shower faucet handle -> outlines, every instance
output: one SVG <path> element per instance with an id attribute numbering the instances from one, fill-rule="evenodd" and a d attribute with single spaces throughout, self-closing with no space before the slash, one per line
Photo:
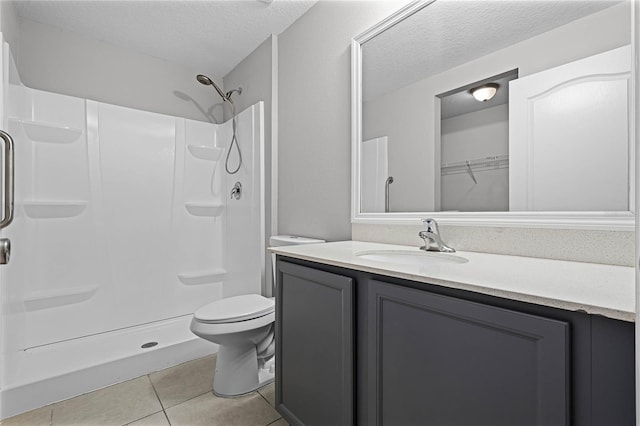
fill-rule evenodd
<path id="1" fill-rule="evenodd" d="M 230 198 L 234 198 L 234 196 L 236 200 L 239 200 L 241 198 L 242 190 L 242 186 L 240 182 L 239 181 L 235 183 L 235 184 L 231 191 L 231 195 Z"/>
<path id="2" fill-rule="evenodd" d="M 3 265 L 9 263 L 11 248 L 10 240 L 7 238 L 4 238 L 0 239 L 0 265 Z"/>

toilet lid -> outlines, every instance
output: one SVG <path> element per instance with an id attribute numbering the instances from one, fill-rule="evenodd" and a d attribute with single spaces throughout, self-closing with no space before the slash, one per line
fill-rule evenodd
<path id="1" fill-rule="evenodd" d="M 267 298 L 257 294 L 236 296 L 222 299 L 208 304 L 198 309 L 194 314 L 195 319 L 208 323 L 224 323 L 242 321 L 248 320 L 264 316 L 274 311 L 275 307 L 274 299 Z"/>

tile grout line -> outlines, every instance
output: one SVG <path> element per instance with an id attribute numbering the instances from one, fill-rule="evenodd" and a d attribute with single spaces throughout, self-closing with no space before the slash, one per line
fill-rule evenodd
<path id="1" fill-rule="evenodd" d="M 147 418 L 155 415 L 161 412 L 164 412 L 164 410 L 160 410 L 160 411 L 155 412 L 145 416 L 138 419 L 132 420 L 132 421 L 125 424 L 122 426 L 128 426 L 134 423 Z"/>
<path id="2" fill-rule="evenodd" d="M 271 404 L 263 394 L 262 396 L 262 393 L 258 390 L 255 391 L 266 401 L 269 406 L 271 406 Z M 275 407 L 271 407 L 275 409 Z"/>
<path id="3" fill-rule="evenodd" d="M 174 405 L 170 407 L 165 408 L 162 402 L 157 394 L 157 392 L 154 386 L 154 392 L 156 392 L 156 396 L 158 396 L 158 398 L 162 407 L 163 407 L 162 411 L 169 425 L 170 426 L 171 426 L 171 422 L 166 411 L 171 408 L 177 407 L 185 403 L 201 396 L 207 394 L 211 392 L 212 394 L 212 390 L 210 390 L 201 394 L 195 396 L 184 401 Z M 153 387 L 153 383 L 152 381 L 152 385 Z"/>
<path id="4" fill-rule="evenodd" d="M 150 376 L 152 374 L 147 374 L 148 379 L 151 385 L 155 395 L 159 402 L 162 409 L 161 412 L 163 413 L 168 424 L 171 426 L 171 423 L 166 412 L 166 410 L 163 403 L 153 382 Z"/>
<path id="5" fill-rule="evenodd" d="M 279 418 L 270 423 L 269 422 L 266 426 L 272 425 L 279 421 L 283 419 L 284 418 L 280 417 Z"/>
<path id="6" fill-rule="evenodd" d="M 163 412 L 165 409 L 164 405 L 158 393 L 152 380 L 151 379 L 150 374 L 148 374 L 146 375 L 150 383 L 158 401 L 159 402 Z"/>
<path id="7" fill-rule="evenodd" d="M 169 419 L 167 414 L 165 410 L 162 411 L 168 424 L 170 425 L 168 426 L 171 426 L 171 421 Z"/>
<path id="8" fill-rule="evenodd" d="M 260 389 L 259 389 L 255 391 L 266 401 L 268 405 L 274 409 L 280 416 L 280 417 L 272 422 L 267 424 L 266 426 L 272 425 L 273 424 L 277 422 L 283 418 L 280 414 L 276 409 L 274 405 L 273 407 L 270 402 L 267 399 L 260 391 Z M 261 389 L 265 388 L 270 385 L 267 385 L 261 388 Z"/>
<path id="9" fill-rule="evenodd" d="M 163 409 L 163 411 L 176 407 L 192 400 L 202 396 L 206 394 L 214 392 L 211 390 L 207 390 L 209 391 L 204 392 L 201 394 L 199 394 L 179 403 Z M 214 394 L 213 394 L 214 396 L 216 395 Z"/>

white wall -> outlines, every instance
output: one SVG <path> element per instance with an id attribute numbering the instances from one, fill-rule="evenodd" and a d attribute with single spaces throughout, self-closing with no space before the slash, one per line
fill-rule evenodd
<path id="1" fill-rule="evenodd" d="M 508 115 L 508 105 L 505 104 L 441 120 L 441 160 L 442 164 L 464 161 L 475 160 L 483 158 L 508 154 L 509 138 Z M 509 211 L 508 188 L 509 176 L 507 167 L 502 169 L 478 170 L 474 171 L 475 183 L 468 173 L 456 174 L 441 175 L 441 210 L 478 211 Z"/>
<path id="2" fill-rule="evenodd" d="M 426 139 L 434 135 L 433 122 L 426 117 L 433 116 L 433 98 L 421 88 L 416 89 L 412 85 L 363 104 L 363 124 L 362 131 L 364 140 L 384 135 L 388 136 L 389 174 L 394 177 L 393 197 L 390 202 L 390 211 L 395 212 L 418 212 L 435 210 L 435 191 L 433 177 L 433 165 L 440 161 L 433 148 L 433 142 L 427 144 Z"/>
<path id="3" fill-rule="evenodd" d="M 503 155 L 508 154 L 508 105 L 504 104 L 474 112 L 457 116 L 442 120 L 441 128 L 442 136 L 442 143 L 441 158 L 443 163 L 448 163 L 483 158 L 489 156 Z"/>
<path id="4" fill-rule="evenodd" d="M 397 179 L 398 185 L 391 207 L 391 211 L 433 211 L 435 192 L 433 183 L 437 182 L 435 165 L 439 158 L 439 147 L 435 146 L 435 96 L 477 81 L 517 68 L 520 78 L 536 72 L 628 44 L 630 34 L 629 3 L 625 2 L 535 37 L 442 73 L 417 82 L 382 96 L 363 105 L 363 138 L 367 139 L 383 135 L 389 135 L 389 172 Z M 398 141 L 402 142 L 402 150 L 398 149 Z"/>
<path id="5" fill-rule="evenodd" d="M 207 74 L 206 70 L 197 70 L 125 49 L 76 33 L 29 20 L 20 18 L 18 22 L 18 45 L 17 66 L 23 82 L 27 87 L 138 109 L 204 121 L 222 122 L 221 108 L 213 106 L 219 103 L 219 96 L 209 87 L 205 87 L 196 81 L 195 76 L 200 73 Z M 213 107 L 214 119 L 209 112 Z"/>
<path id="6" fill-rule="evenodd" d="M 351 39 L 403 6 L 407 1 L 320 1 L 278 37 L 279 73 L 278 77 L 279 189 L 278 226 L 279 232 L 333 240 L 351 239 L 350 213 L 350 133 L 351 129 L 350 108 L 350 47 Z"/>

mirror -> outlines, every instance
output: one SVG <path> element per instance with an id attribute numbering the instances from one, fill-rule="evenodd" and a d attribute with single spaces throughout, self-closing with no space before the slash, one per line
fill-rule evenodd
<path id="1" fill-rule="evenodd" d="M 632 20 L 632 1 L 561 0 L 557 1 L 515 0 L 482 2 L 447 0 L 416 1 L 354 39 L 352 50 L 353 62 L 352 222 L 404 222 L 429 215 L 447 224 L 542 226 L 633 230 L 634 223 L 635 145 L 633 138 L 634 122 Z"/>

